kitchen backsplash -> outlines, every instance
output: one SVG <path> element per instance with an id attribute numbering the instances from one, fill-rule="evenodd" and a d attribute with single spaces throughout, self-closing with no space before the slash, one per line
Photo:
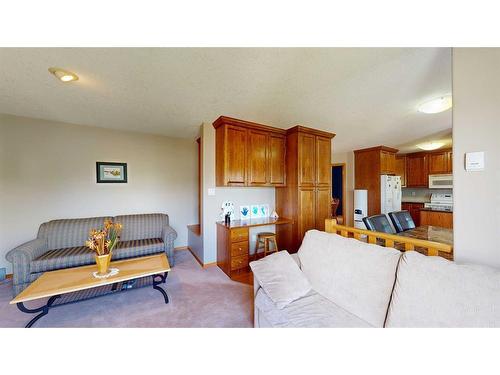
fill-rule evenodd
<path id="1" fill-rule="evenodd" d="M 453 190 L 451 189 L 439 189 L 417 188 L 402 188 L 402 201 L 426 202 L 430 202 L 430 197 L 432 193 L 448 193 L 452 194 Z"/>

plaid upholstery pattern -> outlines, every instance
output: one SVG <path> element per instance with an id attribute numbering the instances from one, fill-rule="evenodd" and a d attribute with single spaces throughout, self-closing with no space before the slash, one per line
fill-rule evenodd
<path id="1" fill-rule="evenodd" d="M 31 272 L 37 273 L 72 267 L 76 267 L 95 263 L 95 259 L 94 252 L 85 246 L 72 247 L 61 249 L 51 250 L 31 261 L 30 268 Z M 160 238 L 153 239 L 144 239 L 119 242 L 113 252 L 112 260 L 117 260 L 140 256 L 150 255 L 164 251 L 164 243 Z"/>
<path id="2" fill-rule="evenodd" d="M 104 227 L 104 219 L 113 219 L 110 217 L 97 217 L 93 218 L 69 219 L 55 220 L 42 224 L 40 227 L 38 235 L 39 238 L 47 238 L 48 248 L 50 250 L 81 246 L 82 246 L 88 238 L 90 230 Z"/>
<path id="3" fill-rule="evenodd" d="M 123 241 L 127 241 L 142 238 L 161 238 L 162 230 L 164 226 L 168 225 L 168 216 L 164 214 L 142 214 L 140 215 L 127 215 L 117 216 L 113 219 L 119 223 L 123 224 L 123 229 L 120 238 Z"/>
<path id="4" fill-rule="evenodd" d="M 18 294 L 45 271 L 91 264 L 95 261 L 92 253 L 83 245 L 91 229 L 101 228 L 107 218 L 122 223 L 124 227 L 121 236 L 121 241 L 114 250 L 113 259 L 121 259 L 132 257 L 148 255 L 164 251 L 167 255 L 170 265 L 174 266 L 173 252 L 174 244 L 177 234 L 174 229 L 170 227 L 168 215 L 164 214 L 142 214 L 138 215 L 125 215 L 114 217 L 102 217 L 56 220 L 44 223 L 39 228 L 37 239 L 33 240 L 21 245 L 7 253 L 6 258 L 13 266 L 13 288 L 14 296 Z"/>

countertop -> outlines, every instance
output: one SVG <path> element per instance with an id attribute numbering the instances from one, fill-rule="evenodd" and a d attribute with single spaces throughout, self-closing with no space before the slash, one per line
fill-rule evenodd
<path id="1" fill-rule="evenodd" d="M 453 230 L 445 228 L 433 226 L 420 226 L 411 230 L 405 231 L 397 234 L 397 235 L 424 240 L 427 240 L 446 244 L 453 245 Z"/>
<path id="2" fill-rule="evenodd" d="M 430 203 L 430 200 L 426 198 L 422 197 L 402 197 L 402 203 Z"/>
<path id="3" fill-rule="evenodd" d="M 451 213 L 449 214 L 453 213 L 453 211 L 452 209 L 434 208 L 420 208 L 420 211 L 429 211 L 438 212 Z"/>
<path id="4" fill-rule="evenodd" d="M 217 225 L 225 227 L 229 229 L 230 228 L 254 227 L 261 226 L 270 225 L 289 224 L 294 222 L 290 219 L 282 217 L 276 219 L 269 217 L 264 218 L 258 218 L 242 220 L 231 220 L 230 225 L 226 225 L 223 221 L 216 222 Z"/>

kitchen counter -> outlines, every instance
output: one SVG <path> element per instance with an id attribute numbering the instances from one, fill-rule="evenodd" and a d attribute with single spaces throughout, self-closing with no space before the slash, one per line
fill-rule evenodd
<path id="1" fill-rule="evenodd" d="M 426 198 L 422 197 L 402 197 L 401 201 L 403 202 L 401 203 L 430 203 L 430 200 Z"/>
<path id="2" fill-rule="evenodd" d="M 423 225 L 410 230 L 399 233 L 396 235 L 424 240 L 432 241 L 446 244 L 453 245 L 453 230 L 451 229 L 440 227 L 427 225 Z"/>
<path id="3" fill-rule="evenodd" d="M 452 209 L 436 208 L 427 208 L 423 207 L 425 208 L 420 208 L 420 211 L 429 211 L 438 212 L 453 213 L 453 211 Z"/>

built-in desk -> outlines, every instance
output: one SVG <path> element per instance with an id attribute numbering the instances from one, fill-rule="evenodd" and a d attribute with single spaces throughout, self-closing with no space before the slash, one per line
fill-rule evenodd
<path id="1" fill-rule="evenodd" d="M 243 270 L 248 269 L 250 254 L 250 241 L 249 228 L 262 226 L 291 224 L 293 221 L 287 218 L 281 218 L 275 219 L 269 218 L 259 218 L 243 220 L 232 220 L 228 226 L 222 221 L 217 222 L 217 264 L 229 277 Z"/>

